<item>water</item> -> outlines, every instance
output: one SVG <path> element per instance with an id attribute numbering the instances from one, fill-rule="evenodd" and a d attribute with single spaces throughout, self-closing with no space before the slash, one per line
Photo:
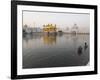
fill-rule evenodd
<path id="1" fill-rule="evenodd" d="M 23 61 L 23 68 L 39 68 L 56 67 L 64 67 L 71 66 L 69 67 L 74 66 L 86 66 L 89 62 L 89 47 L 90 49 L 89 42 L 89 35 L 83 34 L 85 35 L 81 34 L 75 35 L 67 34 L 51 35 L 44 35 L 37 33 L 39 34 L 27 34 L 23 35 L 23 59 L 22 57 Z M 85 41 L 86 43 L 88 45 L 85 45 Z"/>

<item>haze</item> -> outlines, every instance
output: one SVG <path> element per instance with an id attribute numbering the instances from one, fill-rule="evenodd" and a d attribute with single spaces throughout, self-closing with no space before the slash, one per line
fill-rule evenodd
<path id="1" fill-rule="evenodd" d="M 66 30 L 67 26 L 68 27 L 71 29 L 72 28 L 74 24 L 78 24 L 77 25 L 79 28 L 79 32 L 84 32 L 89 33 L 90 21 L 90 15 L 89 14 L 75 13 L 61 13 L 47 12 L 42 12 L 28 11 L 23 11 L 23 25 L 27 24 L 28 26 L 33 27 L 38 27 L 43 28 L 43 25 L 46 24 L 55 24 L 58 26 L 56 27 L 64 30 Z"/>

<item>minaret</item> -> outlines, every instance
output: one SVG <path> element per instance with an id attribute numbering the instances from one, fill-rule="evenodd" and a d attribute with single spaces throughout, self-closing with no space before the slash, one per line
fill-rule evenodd
<path id="1" fill-rule="evenodd" d="M 33 22 L 33 27 L 35 27 L 35 22 Z"/>

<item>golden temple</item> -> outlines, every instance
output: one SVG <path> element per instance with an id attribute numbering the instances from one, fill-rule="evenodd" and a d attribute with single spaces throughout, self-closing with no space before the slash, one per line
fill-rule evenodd
<path id="1" fill-rule="evenodd" d="M 43 25 L 43 32 L 48 32 L 49 33 L 56 32 L 57 28 L 56 27 L 56 23 L 55 25 L 51 24 L 46 24 L 48 25 Z"/>

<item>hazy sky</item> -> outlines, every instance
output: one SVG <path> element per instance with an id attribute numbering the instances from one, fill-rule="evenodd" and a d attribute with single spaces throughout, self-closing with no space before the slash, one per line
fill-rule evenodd
<path id="1" fill-rule="evenodd" d="M 42 29 L 44 23 L 45 24 L 56 24 L 58 28 L 66 29 L 67 27 L 72 28 L 72 26 L 76 23 L 78 26 L 79 27 L 79 31 L 85 32 L 89 32 L 90 22 L 90 15 L 88 14 L 84 14 L 80 13 L 82 14 L 77 13 L 79 14 L 75 13 L 60 13 L 46 12 L 40 12 L 30 11 L 32 12 L 27 11 L 23 11 L 23 25 L 27 24 L 28 26 L 32 27 L 36 26 L 34 27 L 41 27 Z"/>

